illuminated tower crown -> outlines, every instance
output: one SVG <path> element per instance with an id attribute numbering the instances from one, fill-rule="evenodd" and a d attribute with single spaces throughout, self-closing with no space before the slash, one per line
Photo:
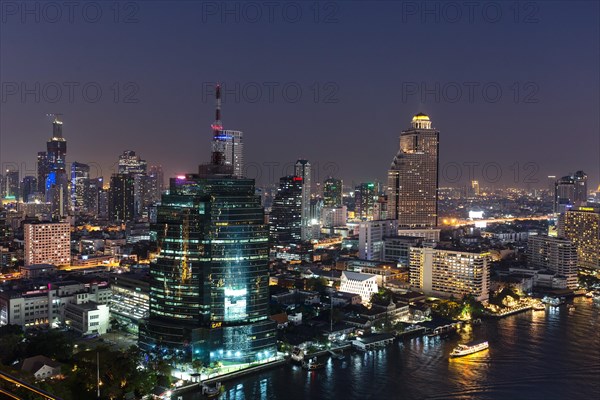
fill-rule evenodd
<path id="1" fill-rule="evenodd" d="M 413 118 L 411 123 L 413 128 L 416 129 L 431 129 L 431 123 L 430 119 L 426 114 L 422 113 L 417 113 Z"/>

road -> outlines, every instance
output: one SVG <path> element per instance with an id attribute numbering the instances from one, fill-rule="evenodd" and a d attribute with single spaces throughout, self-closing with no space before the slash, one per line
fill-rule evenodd
<path id="1" fill-rule="evenodd" d="M 0 372 L 0 379 L 1 379 L 10 383 L 17 385 L 41 396 L 41 398 L 51 400 L 61 400 L 60 398 L 55 396 L 20 379 L 1 371 Z M 15 399 L 20 399 L 16 395 L 9 393 L 5 393 Z"/>

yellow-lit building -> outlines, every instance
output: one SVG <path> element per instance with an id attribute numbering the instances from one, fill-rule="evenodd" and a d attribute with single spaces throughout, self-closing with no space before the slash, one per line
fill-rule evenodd
<path id="1" fill-rule="evenodd" d="M 422 291 L 427 295 L 435 296 L 460 298 L 465 295 L 473 295 L 478 301 L 487 302 L 489 298 L 490 280 L 490 254 L 486 252 L 461 251 L 426 247 L 410 247 L 410 272 L 409 279 L 411 287 Z"/>
<path id="2" fill-rule="evenodd" d="M 568 239 L 577 247 L 578 265 L 583 268 L 600 269 L 600 209 L 589 207 L 581 207 L 576 210 L 570 210 L 561 215 L 559 226 L 559 235 Z"/>

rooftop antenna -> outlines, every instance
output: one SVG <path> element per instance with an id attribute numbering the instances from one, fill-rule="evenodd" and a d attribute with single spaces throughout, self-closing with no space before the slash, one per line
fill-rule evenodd
<path id="1" fill-rule="evenodd" d="M 49 113 L 45 115 L 48 116 L 46 117 L 52 118 L 53 122 L 62 123 L 62 118 L 63 114 L 61 113 Z"/>
<path id="2" fill-rule="evenodd" d="M 211 126 L 213 133 L 213 150 L 211 160 L 212 165 L 224 165 L 224 149 L 224 141 L 222 137 L 222 131 L 223 129 L 221 119 L 221 85 L 217 82 L 215 94 L 216 98 L 216 107 L 215 120 Z"/>

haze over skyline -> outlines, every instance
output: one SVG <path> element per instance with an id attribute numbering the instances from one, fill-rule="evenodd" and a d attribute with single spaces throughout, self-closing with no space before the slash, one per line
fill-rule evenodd
<path id="1" fill-rule="evenodd" d="M 54 23 L 40 10 L 40 21 L 3 9 L 0 30 L 0 80 L 2 84 L 0 119 L 0 163 L 2 167 L 18 165 L 23 175 L 35 175 L 35 156 L 52 134 L 48 113 L 62 113 L 68 147 L 67 160 L 100 165 L 106 178 L 123 150 L 132 149 L 151 164 L 162 164 L 166 177 L 193 171 L 210 157 L 211 123 L 214 115 L 213 82 L 224 83 L 223 127 L 244 131 L 248 176 L 257 177 L 250 168 L 262 167 L 259 183 L 276 182 L 299 157 L 317 164 L 315 182 L 332 175 L 340 177 L 348 184 L 377 179 L 382 182 L 397 148 L 400 131 L 409 128 L 413 114 L 426 112 L 440 132 L 440 186 L 455 186 L 456 166 L 460 166 L 464 184 L 471 164 L 481 185 L 526 186 L 547 187 L 547 175 L 563 176 L 583 169 L 589 176 L 591 191 L 600 184 L 599 57 L 599 7 L 597 2 L 532 2 L 537 8 L 520 7 L 518 16 L 510 5 L 498 2 L 502 16 L 496 20 L 476 9 L 471 22 L 463 8 L 461 20 L 453 24 L 451 10 L 439 10 L 428 14 L 412 2 L 322 2 L 318 8 L 299 2 L 302 16 L 296 20 L 275 11 L 271 22 L 265 8 L 259 22 L 251 22 L 250 10 L 240 8 L 229 15 L 218 9 L 220 2 L 179 2 L 167 8 L 159 2 L 140 2 L 132 9 L 121 8 L 117 18 L 109 5 L 102 6 L 102 17 L 95 23 L 75 11 L 72 23 L 66 18 Z M 481 172 L 485 163 L 497 163 L 503 172 L 499 183 L 487 182 Z"/>

